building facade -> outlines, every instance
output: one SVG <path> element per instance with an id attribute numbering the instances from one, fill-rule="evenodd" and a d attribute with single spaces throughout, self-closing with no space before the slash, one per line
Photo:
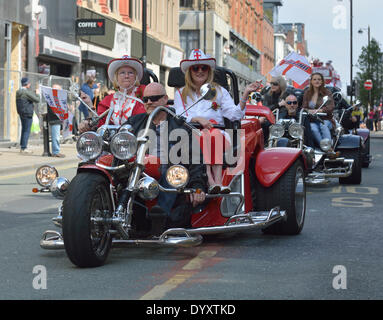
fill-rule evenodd
<path id="1" fill-rule="evenodd" d="M 142 33 L 143 23 L 143 5 L 142 0 L 77 0 L 78 10 L 78 18 L 85 19 L 105 19 L 105 36 L 79 36 L 79 44 L 81 48 L 82 60 L 81 81 L 85 80 L 86 74 L 92 71 L 96 72 L 98 80 L 102 83 L 110 85 L 108 81 L 106 71 L 108 63 L 111 59 L 128 55 L 145 61 L 146 67 L 154 72 L 162 84 L 166 87 L 168 75 L 170 68 L 178 65 L 183 56 L 183 52 L 180 46 L 179 37 L 179 23 L 178 19 L 179 11 L 179 2 L 172 0 L 147 0 L 146 18 L 147 22 L 146 32 L 147 36 L 146 45 L 147 49 L 146 56 L 143 57 Z M 170 95 L 172 97 L 172 90 L 168 89 Z"/>
<path id="2" fill-rule="evenodd" d="M 30 70 L 34 70 L 34 56 L 27 53 L 31 51 L 34 52 L 35 48 L 34 34 L 35 34 L 34 22 L 32 19 L 32 11 L 36 10 L 28 0 L 15 0 L 13 1 L 0 1 L 0 97 L 0 141 L 7 141 L 18 138 L 19 126 L 19 119 L 16 111 L 15 98 L 15 92 L 19 89 L 22 72 Z"/>

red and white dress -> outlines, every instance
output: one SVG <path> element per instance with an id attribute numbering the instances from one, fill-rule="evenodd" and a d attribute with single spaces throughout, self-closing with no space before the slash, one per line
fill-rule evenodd
<path id="1" fill-rule="evenodd" d="M 192 118 L 198 117 L 202 117 L 208 120 L 214 124 L 224 125 L 224 117 L 232 121 L 241 120 L 245 114 L 245 110 L 241 109 L 240 104 L 235 105 L 234 102 L 229 93 L 225 88 L 216 85 L 217 93 L 214 101 L 202 100 L 190 109 L 186 110 L 190 106 L 199 98 L 195 92 L 192 98 L 188 96 L 184 102 L 181 95 L 183 89 L 177 90 L 175 94 L 174 105 L 177 114 L 183 114 L 187 122 L 191 122 Z M 209 130 L 206 129 L 202 130 L 202 136 L 200 140 L 200 144 L 203 154 L 205 164 L 223 164 L 223 153 L 225 148 L 229 147 L 231 143 L 229 134 L 222 130 L 213 128 Z"/>
<path id="2" fill-rule="evenodd" d="M 125 96 L 122 92 L 118 91 L 112 95 L 106 96 L 99 104 L 96 112 L 100 115 L 111 107 L 113 109 L 113 113 L 110 119 L 110 124 L 121 125 L 126 122 L 128 118 L 134 115 L 146 112 L 143 103 L 130 97 L 142 98 L 145 87 L 145 85 L 140 85 L 139 87 L 135 87 L 130 95 Z M 98 127 L 102 126 L 105 122 L 107 115 L 99 121 Z"/>

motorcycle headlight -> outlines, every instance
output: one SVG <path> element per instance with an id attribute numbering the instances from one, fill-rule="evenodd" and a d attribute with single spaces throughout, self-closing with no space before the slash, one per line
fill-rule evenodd
<path id="1" fill-rule="evenodd" d="M 101 136 L 94 132 L 89 131 L 82 134 L 79 138 L 76 145 L 77 151 L 79 156 L 84 160 L 90 160 L 95 159 L 100 156 L 102 152 L 103 140 Z"/>
<path id="2" fill-rule="evenodd" d="M 270 138 L 281 138 L 284 134 L 285 131 L 284 126 L 283 126 L 279 124 L 274 124 L 276 125 L 272 125 L 269 130 L 270 130 Z"/>
<path id="3" fill-rule="evenodd" d="M 63 177 L 58 177 L 58 178 L 54 180 L 50 188 L 52 194 L 55 198 L 59 199 L 63 199 L 67 191 L 69 184 L 69 180 Z"/>
<path id="4" fill-rule="evenodd" d="M 322 150 L 322 151 L 326 152 L 330 150 L 331 148 L 331 141 L 328 139 L 322 139 L 320 142 L 320 147 Z"/>
<path id="5" fill-rule="evenodd" d="M 159 186 L 158 182 L 154 179 L 150 177 L 145 177 L 138 181 L 139 196 L 144 200 L 152 200 L 156 198 L 158 196 L 159 192 Z"/>
<path id="6" fill-rule="evenodd" d="M 187 169 L 181 165 L 173 165 L 167 170 L 166 177 L 167 182 L 174 188 L 180 188 L 185 187 L 189 180 L 189 173 Z"/>
<path id="7" fill-rule="evenodd" d="M 36 170 L 36 172 L 35 177 L 38 184 L 43 187 L 49 187 L 58 176 L 58 172 L 57 171 L 54 167 L 48 165 L 44 165 L 40 167 Z"/>
<path id="8" fill-rule="evenodd" d="M 289 128 L 288 130 L 291 137 L 296 138 L 294 139 L 302 138 L 304 133 L 303 127 L 299 124 L 297 123 L 293 123 Z"/>
<path id="9" fill-rule="evenodd" d="M 114 156 L 119 159 L 122 160 L 127 160 L 133 157 L 135 154 L 137 150 L 137 140 L 135 136 L 131 133 L 127 131 L 123 131 L 116 134 L 112 139 L 110 145 L 110 149 Z"/>

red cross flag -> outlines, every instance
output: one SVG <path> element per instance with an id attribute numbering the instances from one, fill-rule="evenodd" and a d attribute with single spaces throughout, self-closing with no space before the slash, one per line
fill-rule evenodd
<path id="1" fill-rule="evenodd" d="M 291 52 L 291 53 L 281 60 L 277 66 L 276 66 L 269 72 L 271 76 L 275 77 L 280 76 L 285 76 L 295 82 L 299 85 L 301 85 L 307 80 L 308 80 L 312 72 L 312 69 L 309 62 L 305 57 L 300 55 L 295 52 Z"/>
<path id="2" fill-rule="evenodd" d="M 41 86 L 41 91 L 44 98 L 48 105 L 52 110 L 59 118 L 60 120 L 64 120 L 68 118 L 67 91 L 65 90 L 58 89 L 54 89 L 50 87 Z"/>

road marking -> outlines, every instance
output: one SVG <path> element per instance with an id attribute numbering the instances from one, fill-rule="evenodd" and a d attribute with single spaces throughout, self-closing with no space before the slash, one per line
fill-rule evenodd
<path id="1" fill-rule="evenodd" d="M 199 253 L 196 257 L 192 259 L 185 265 L 182 268 L 178 273 L 166 281 L 162 284 L 156 286 L 141 297 L 140 296 L 140 300 L 157 300 L 161 299 L 168 293 L 176 288 L 201 270 L 208 260 L 216 255 L 217 251 L 213 250 L 204 250 Z"/>
<path id="2" fill-rule="evenodd" d="M 346 207 L 363 208 L 367 208 L 374 207 L 373 202 L 372 204 L 372 199 L 364 198 L 345 197 L 342 197 L 338 198 L 333 198 L 332 201 L 332 206 L 337 207 Z"/>

